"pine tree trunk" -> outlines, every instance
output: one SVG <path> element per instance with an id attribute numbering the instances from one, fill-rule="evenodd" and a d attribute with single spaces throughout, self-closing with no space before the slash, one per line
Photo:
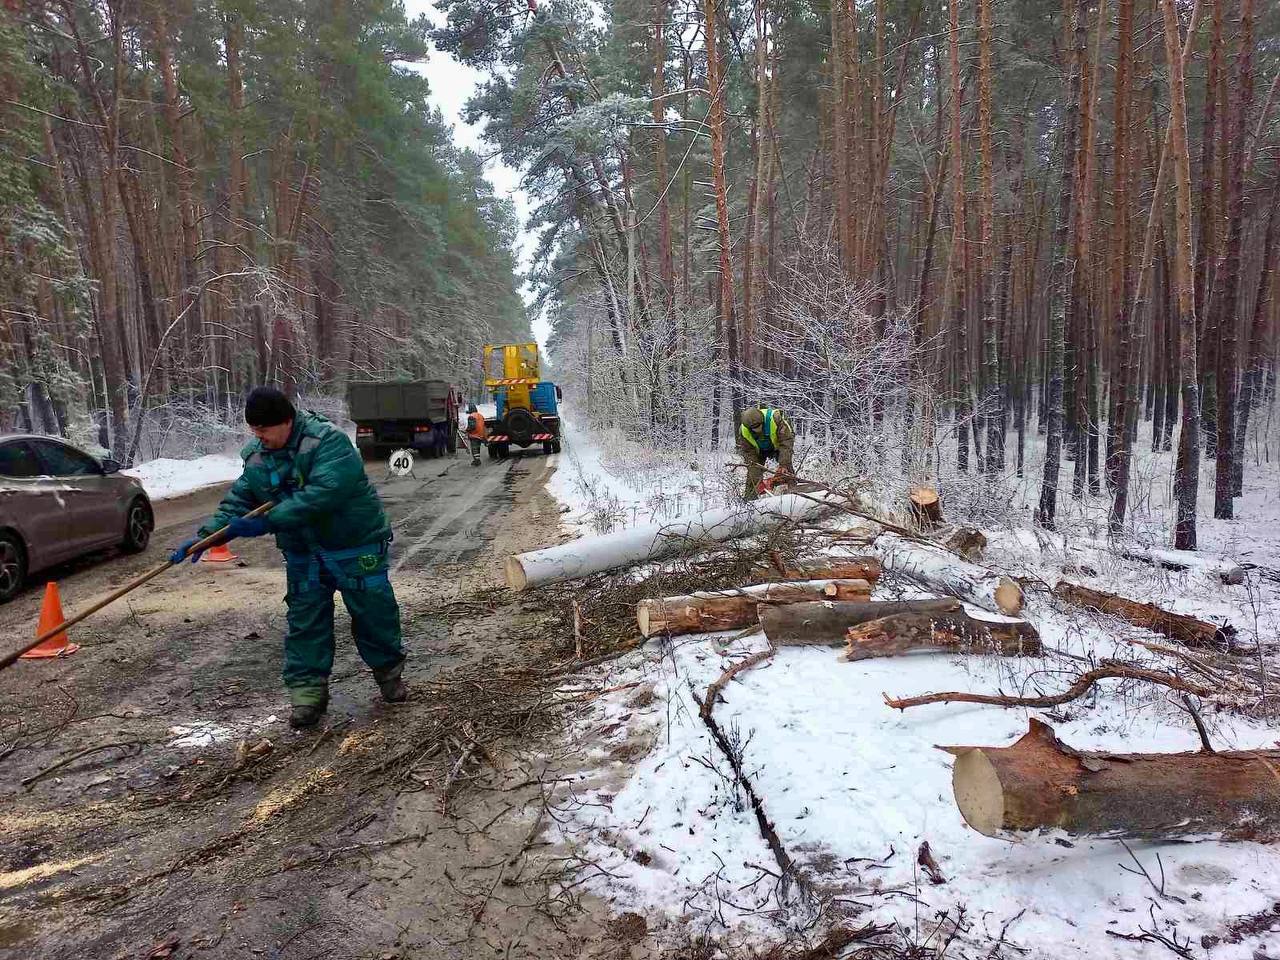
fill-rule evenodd
<path id="1" fill-rule="evenodd" d="M 738 407 L 737 385 L 739 381 L 739 347 L 734 308 L 733 274 L 730 257 L 731 248 L 725 163 L 725 82 L 722 73 L 717 41 L 717 15 L 716 0 L 704 0 L 704 41 L 707 57 L 707 78 L 710 101 L 708 124 L 710 133 L 713 188 L 717 219 L 718 259 L 718 309 L 728 353 L 731 393 L 735 415 Z"/>
<path id="2" fill-rule="evenodd" d="M 1253 0 L 1240 0 L 1240 33 L 1236 75 L 1230 87 L 1230 97 L 1233 107 L 1228 124 L 1230 137 L 1226 189 L 1226 200 L 1228 223 L 1218 326 L 1219 345 L 1217 357 L 1217 432 L 1215 484 L 1215 519 L 1233 519 L 1233 513 L 1237 366 L 1239 317 L 1238 312 L 1242 240 L 1244 228 L 1244 168 L 1246 153 L 1245 137 L 1252 96 Z"/>
<path id="3" fill-rule="evenodd" d="M 1077 265 L 1074 259 L 1076 150 L 1082 91 L 1086 28 L 1089 0 L 1077 0 L 1074 27 L 1074 46 L 1070 68 L 1069 90 L 1064 125 L 1062 164 L 1063 173 L 1054 239 L 1048 350 L 1047 444 L 1043 482 L 1036 520 L 1047 529 L 1054 529 L 1063 438 L 1066 319 L 1074 313 L 1075 276 Z"/>
<path id="4" fill-rule="evenodd" d="M 1244 453 L 1249 421 L 1253 408 L 1262 395 L 1263 378 L 1268 364 L 1268 339 L 1277 213 L 1280 203 L 1280 177 L 1273 185 L 1264 234 L 1261 257 L 1261 266 L 1250 328 L 1248 355 L 1241 383 L 1233 461 L 1233 492 L 1235 496 L 1243 495 L 1243 475 Z"/>
<path id="5" fill-rule="evenodd" d="M 1194 259 L 1191 231 L 1191 193 L 1184 74 L 1177 11 L 1173 0 L 1160 0 L 1164 22 L 1166 60 L 1169 68 L 1171 112 L 1170 117 L 1170 155 L 1176 202 L 1175 282 L 1182 408 L 1182 427 L 1179 441 L 1176 474 L 1176 518 L 1174 548 L 1191 550 L 1196 548 L 1196 511 L 1198 487 L 1199 415 L 1199 386 L 1197 374 L 1197 343 Z"/>
<path id="6" fill-rule="evenodd" d="M 995 299 L 997 278 L 995 268 L 993 161 L 991 100 L 992 50 L 991 0 L 978 0 L 979 80 L 979 208 L 981 243 L 981 264 L 979 272 L 981 279 L 983 350 L 983 392 L 982 409 L 986 430 L 986 456 L 982 465 L 983 472 L 993 474 L 999 469 L 1003 446 L 1003 410 L 1000 400 L 1001 396 L 997 323 Z"/>
<path id="7" fill-rule="evenodd" d="M 969 462 L 969 429 L 970 425 L 967 322 L 968 274 L 967 270 L 965 177 L 961 117 L 963 105 L 959 58 L 959 0 L 949 0 L 948 50 L 950 81 L 950 152 L 952 203 L 952 240 L 950 253 L 951 303 L 951 338 L 956 375 L 953 382 L 957 428 L 957 470 L 967 473 Z"/>

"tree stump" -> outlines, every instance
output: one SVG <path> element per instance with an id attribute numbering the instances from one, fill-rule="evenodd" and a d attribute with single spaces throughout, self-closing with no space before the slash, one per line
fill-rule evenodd
<path id="1" fill-rule="evenodd" d="M 918 486 L 912 488 L 908 497 L 912 519 L 918 529 L 925 532 L 931 531 L 937 528 L 942 522 L 942 511 L 940 498 L 936 489 L 930 486 Z"/>

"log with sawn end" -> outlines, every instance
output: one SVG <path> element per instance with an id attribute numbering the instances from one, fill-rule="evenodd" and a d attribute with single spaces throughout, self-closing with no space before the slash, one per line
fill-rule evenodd
<path id="1" fill-rule="evenodd" d="M 1006 619 L 997 621 L 976 618 L 962 610 L 940 614 L 918 613 L 902 613 L 869 621 L 849 628 L 846 633 L 847 647 L 841 659 L 846 662 L 897 655 L 916 650 L 942 650 L 973 653 L 997 653 L 1010 656 L 1037 655 L 1042 652 L 1039 635 L 1031 624 L 1023 620 Z"/>
<path id="2" fill-rule="evenodd" d="M 775 646 L 844 645 L 848 628 L 870 621 L 901 614 L 920 614 L 932 616 L 963 613 L 963 602 L 952 598 L 904 601 L 813 602 L 774 607 L 761 612 L 761 623 L 767 638 Z"/>
<path id="3" fill-rule="evenodd" d="M 1144 838 L 1187 836 L 1219 836 L 1225 839 L 1273 839 L 1280 835 L 1280 792 L 1277 788 L 1280 750 L 1154 754 L 1118 754 L 1077 751 L 1060 742 L 1049 725 L 1031 718 L 1029 732 L 1009 747 L 941 747 L 954 755 L 953 788 L 956 803 L 967 824 L 987 836 L 1043 829 L 1059 829 L 1075 834 Z"/>
<path id="4" fill-rule="evenodd" d="M 828 600 L 837 601 L 869 600 L 872 587 L 868 581 L 859 579 L 836 579 L 762 584 L 729 590 L 663 598 L 642 600 L 636 606 L 636 616 L 641 635 L 647 638 L 661 634 L 677 635 L 738 629 L 759 623 L 759 608 L 767 609 L 772 606 Z"/>
<path id="5" fill-rule="evenodd" d="M 960 598 L 980 607 L 1008 616 L 1016 616 L 1021 613 L 1024 603 L 1023 591 L 1016 581 L 966 561 L 939 547 L 905 538 L 893 533 L 887 533 L 876 539 L 874 546 L 886 570 L 914 580 L 936 592 Z"/>
<path id="6" fill-rule="evenodd" d="M 1060 581 L 1054 589 L 1055 596 L 1069 603 L 1122 619 L 1134 625 L 1163 635 L 1187 646 L 1221 650 L 1233 647 L 1236 631 L 1231 625 L 1216 625 L 1188 615 L 1173 613 L 1158 606 L 1133 600 L 1066 581 Z"/>

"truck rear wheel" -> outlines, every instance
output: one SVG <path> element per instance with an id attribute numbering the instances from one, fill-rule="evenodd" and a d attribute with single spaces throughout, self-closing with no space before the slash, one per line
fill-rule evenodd
<path id="1" fill-rule="evenodd" d="M 552 441 L 544 441 L 542 444 L 542 448 L 545 455 L 551 455 L 554 451 L 554 445 Z"/>
<path id="2" fill-rule="evenodd" d="M 561 451 L 561 442 L 559 439 L 555 439 L 550 443 L 551 449 L 551 453 L 555 454 L 559 454 Z"/>

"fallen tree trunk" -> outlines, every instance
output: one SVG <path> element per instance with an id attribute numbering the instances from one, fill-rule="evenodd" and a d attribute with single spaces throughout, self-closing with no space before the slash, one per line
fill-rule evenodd
<path id="1" fill-rule="evenodd" d="M 778 565 L 754 568 L 752 578 L 757 581 L 848 580 L 852 579 L 865 580 L 874 585 L 882 574 L 882 567 L 878 558 L 868 556 L 834 559 L 825 565 L 788 565 L 783 563 L 780 570 Z"/>
<path id="2" fill-rule="evenodd" d="M 1136 626 L 1153 631 L 1189 646 L 1217 649 L 1231 649 L 1237 631 L 1230 625 L 1217 625 L 1187 615 L 1174 613 L 1155 605 L 1136 601 L 1062 580 L 1054 589 L 1054 595 L 1067 602 L 1122 619 Z"/>
<path id="3" fill-rule="evenodd" d="M 1076 751 L 1061 743 L 1049 726 L 1032 718 L 1029 732 L 1010 747 L 942 747 L 957 757 L 953 769 L 953 790 L 958 808 L 967 823 L 984 835 L 1057 828 L 1071 833 L 1143 838 L 1216 834 L 1226 839 L 1270 839 L 1280 834 L 1280 750 L 1162 754 L 1116 754 Z"/>
<path id="4" fill-rule="evenodd" d="M 1208 557 L 1189 551 L 1145 547 L 1133 545 L 1116 545 L 1095 541 L 1084 541 L 1085 546 L 1101 552 L 1111 552 L 1123 558 L 1137 561 L 1175 571 L 1194 571 L 1217 579 L 1226 585 L 1241 585 L 1245 579 L 1245 570 L 1241 565 L 1225 559 Z"/>
<path id="5" fill-rule="evenodd" d="M 705 592 L 690 595 L 640 601 L 636 608 L 636 618 L 642 636 L 648 638 L 660 634 L 675 635 L 721 631 L 745 627 L 759 622 L 758 606 L 790 604 L 826 600 L 869 601 L 872 586 L 868 581 L 859 579 L 762 584 L 731 591 Z"/>
<path id="6" fill-rule="evenodd" d="M 844 645 L 849 628 L 869 621 L 900 614 L 942 615 L 963 612 L 963 603 L 953 598 L 909 601 L 820 602 L 798 603 L 761 610 L 760 621 L 767 638 L 775 646 L 825 645 L 836 646 Z"/>
<path id="7" fill-rule="evenodd" d="M 1003 655 L 1037 655 L 1042 652 L 1039 635 L 1028 622 L 1020 620 L 990 621 L 972 617 L 962 611 L 941 614 L 903 613 L 872 620 L 849 628 L 846 634 L 847 648 L 841 659 L 846 662 L 897 655 L 914 650 L 946 650 L 981 653 L 999 653 Z"/>
<path id="8" fill-rule="evenodd" d="M 970 563 L 937 547 L 913 541 L 892 533 L 886 533 L 875 540 L 875 547 L 886 569 L 914 580 L 940 593 L 959 597 L 977 606 L 1011 616 L 1020 614 L 1024 604 L 1023 591 L 1015 581 Z"/>
<path id="9" fill-rule="evenodd" d="M 837 497 L 824 498 L 807 495 L 785 495 L 766 498 L 744 505 L 708 511 L 693 517 L 666 523 L 648 525 L 594 537 L 583 538 L 558 546 L 510 556 L 505 563 L 506 580 L 511 589 L 518 591 L 542 585 L 589 576 L 596 573 L 670 556 L 700 543 L 728 541 L 769 530 L 783 523 L 815 516 L 841 503 Z"/>

